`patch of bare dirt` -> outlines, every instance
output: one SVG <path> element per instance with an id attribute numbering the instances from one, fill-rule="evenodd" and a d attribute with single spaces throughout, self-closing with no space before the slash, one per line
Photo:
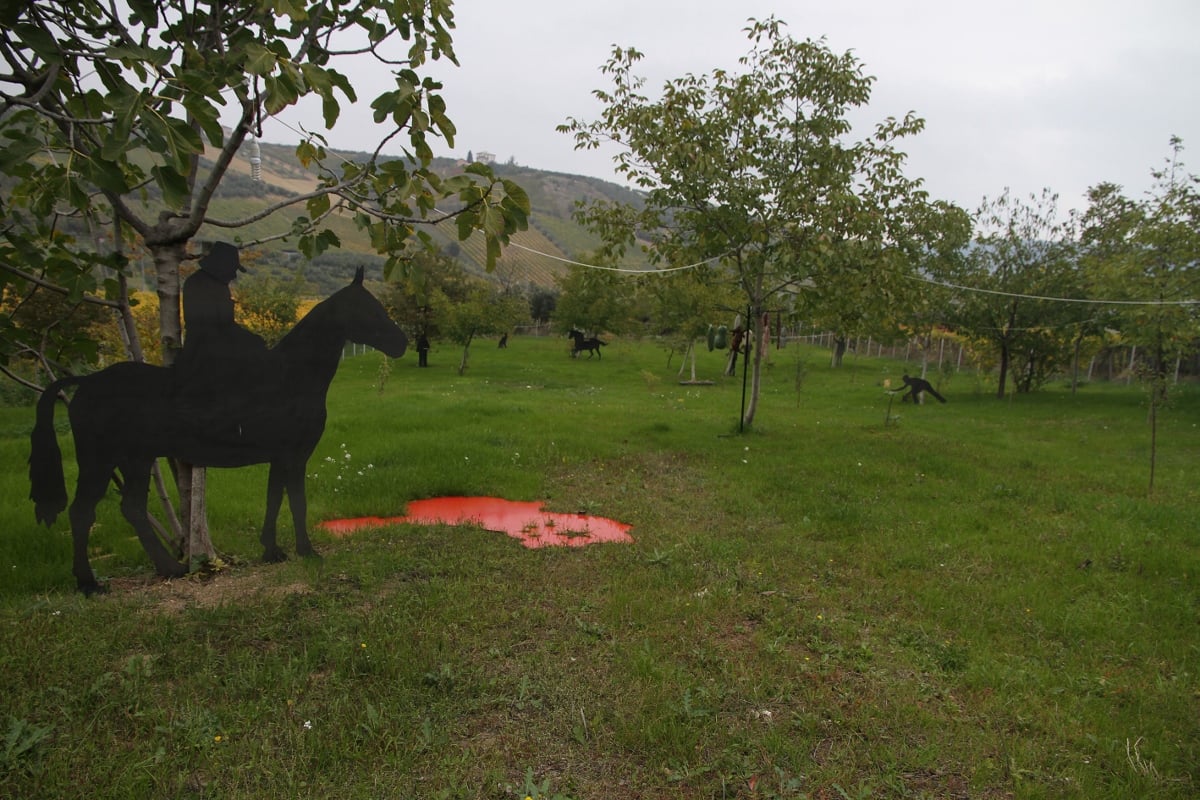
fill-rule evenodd
<path id="1" fill-rule="evenodd" d="M 312 592 L 311 586 L 301 582 L 283 584 L 271 583 L 268 578 L 269 570 L 255 567 L 227 567 L 216 572 L 189 576 L 179 579 L 165 580 L 152 576 L 132 578 L 112 578 L 108 585 L 109 595 L 134 599 L 144 605 L 146 610 L 165 614 L 178 613 L 189 608 L 213 608 L 228 604 L 234 604 L 253 598 L 287 596 Z"/>

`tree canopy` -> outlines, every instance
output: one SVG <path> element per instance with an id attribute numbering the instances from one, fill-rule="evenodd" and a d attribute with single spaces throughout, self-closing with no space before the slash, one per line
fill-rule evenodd
<path id="1" fill-rule="evenodd" d="M 877 310 L 889 303 L 940 221 L 918 180 L 906 177 L 899 141 L 920 131 L 924 122 L 914 114 L 882 120 L 869 135 L 856 139 L 851 113 L 869 103 L 873 80 L 852 53 L 834 53 L 823 40 L 798 40 L 787 34 L 783 21 L 773 18 L 751 22 L 746 31 L 751 50 L 739 60 L 740 74 L 721 69 L 666 81 L 657 99 L 644 94 L 645 81 L 633 73 L 642 53 L 618 46 L 601 70 L 612 86 L 593 92 L 604 107 L 597 121 L 568 120 L 559 130 L 574 136 L 578 148 L 590 149 L 614 142 L 619 149 L 614 159 L 617 171 L 647 193 L 644 210 L 604 203 L 592 205 L 581 215 L 616 254 L 634 243 L 637 231 L 650 238 L 649 253 L 654 263 L 683 264 L 719 259 L 742 291 L 759 341 L 762 314 L 782 295 L 819 281 L 846 292 L 865 290 L 853 300 Z M 744 422 L 753 422 L 761 376 L 761 347 L 755 353 L 751 397 Z"/>
<path id="2" fill-rule="evenodd" d="M 7 34 L 0 48 L 0 173 L 11 192 L 0 210 L 2 281 L 28 293 L 33 284 L 75 296 L 100 293 L 117 304 L 124 249 L 135 243 L 148 249 L 155 263 L 161 332 L 168 357 L 179 342 L 179 263 L 192 256 L 187 247 L 203 226 L 235 236 L 240 225 L 286 211 L 298 249 L 310 256 L 341 243 L 321 222 L 334 213 L 350 215 L 378 252 L 393 259 L 419 227 L 443 218 L 435 207 L 440 198 L 454 197 L 459 236 L 482 230 L 492 262 L 511 233 L 525 226 L 530 203 L 518 185 L 497 178 L 486 165 L 472 165 L 462 174 L 444 179 L 430 169 L 433 138 L 452 143 L 455 132 L 437 81 L 420 72 L 433 59 L 455 59 L 452 44 L 453 13 L 445 0 L 363 0 L 338 4 L 275 0 L 240 3 L 140 0 L 119 4 L 88 0 L 67 4 L 40 0 L 7 6 Z M 394 77 L 394 87 L 369 101 L 380 129 L 379 146 L 366 162 L 331 157 L 325 137 L 307 132 L 297 144 L 297 155 L 314 173 L 314 188 L 235 219 L 214 218 L 210 201 L 247 136 L 260 133 L 263 120 L 308 99 L 319 103 L 326 128 L 337 124 L 343 104 L 360 101 L 343 65 L 354 59 L 371 59 Z M 381 157 L 388 146 L 401 149 L 402 159 Z"/>

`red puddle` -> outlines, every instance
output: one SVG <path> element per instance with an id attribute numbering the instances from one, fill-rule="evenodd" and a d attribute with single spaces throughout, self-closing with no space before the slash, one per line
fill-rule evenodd
<path id="1" fill-rule="evenodd" d="M 551 546 L 580 546 L 602 542 L 632 543 L 633 539 L 627 532 L 632 526 L 609 519 L 590 515 L 548 512 L 544 511 L 540 502 L 513 501 L 490 497 L 443 497 L 409 502 L 407 515 L 395 517 L 362 517 L 324 521 L 318 526 L 337 536 L 348 535 L 363 528 L 409 523 L 418 524 L 476 525 L 488 530 L 501 532 L 518 539 L 528 548 Z"/>

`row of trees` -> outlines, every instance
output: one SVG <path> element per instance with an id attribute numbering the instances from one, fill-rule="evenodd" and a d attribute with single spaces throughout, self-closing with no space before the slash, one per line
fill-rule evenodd
<path id="1" fill-rule="evenodd" d="M 1052 192 L 1022 200 L 1007 193 L 983 203 L 974 215 L 928 196 L 918 180 L 905 176 L 901 140 L 922 130 L 923 121 L 914 115 L 884 120 L 858 140 L 851 120 L 868 102 L 873 81 L 853 55 L 832 53 L 823 40 L 796 41 L 774 18 L 752 22 L 746 30 L 751 46 L 738 73 L 721 70 L 669 80 L 653 98 L 633 71 L 642 53 L 617 47 L 601 71 L 612 84 L 593 93 L 604 106 L 597 121 L 568 120 L 559 130 L 574 136 L 578 148 L 616 147 L 615 169 L 645 193 L 644 206 L 595 201 L 577 215 L 605 243 L 596 256 L 602 265 L 615 263 L 641 240 L 652 262 L 660 267 L 703 263 L 687 291 L 672 279 L 662 292 L 704 308 L 693 321 L 709 320 L 719 308 L 746 309 L 756 342 L 771 311 L 793 313 L 837 333 L 836 362 L 852 337 L 908 337 L 927 342 L 935 328 L 952 329 L 995 359 L 1000 397 L 1014 380 L 1019 391 L 1030 390 L 1062 363 L 1065 343 L 1077 354 L 1084 338 L 1111 330 L 1149 354 L 1148 371 L 1161 390 L 1169 366 L 1199 341 L 1200 197 L 1196 176 L 1184 171 L 1176 138 L 1166 168 L 1155 171 L 1156 187 L 1144 199 L 1129 199 L 1111 183 L 1093 188 L 1085 212 L 1060 215 Z M 569 276 L 559 308 L 589 320 L 604 319 L 603 309 L 628 306 L 610 291 L 619 278 L 613 272 Z M 744 424 L 753 423 L 762 370 L 762 347 L 757 350 Z M 705 285 L 716 293 L 690 297 Z"/>

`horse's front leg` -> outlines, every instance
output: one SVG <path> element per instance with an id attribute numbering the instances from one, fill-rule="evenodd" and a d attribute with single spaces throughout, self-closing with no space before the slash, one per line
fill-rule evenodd
<path id="1" fill-rule="evenodd" d="M 145 551 L 151 560 L 159 576 L 165 578 L 178 578 L 187 574 L 187 566 L 183 564 L 168 551 L 155 532 L 150 522 L 147 507 L 149 491 L 150 472 L 153 462 L 139 462 L 123 464 L 120 468 L 125 480 L 121 505 L 122 513 L 133 527 Z"/>
<path id="2" fill-rule="evenodd" d="M 286 560 L 286 554 L 277 544 L 277 520 L 282 501 L 285 483 L 282 466 L 277 462 L 271 462 L 269 472 L 267 492 L 267 507 L 260 540 L 264 548 L 263 560 L 269 562 L 278 562 Z"/>

